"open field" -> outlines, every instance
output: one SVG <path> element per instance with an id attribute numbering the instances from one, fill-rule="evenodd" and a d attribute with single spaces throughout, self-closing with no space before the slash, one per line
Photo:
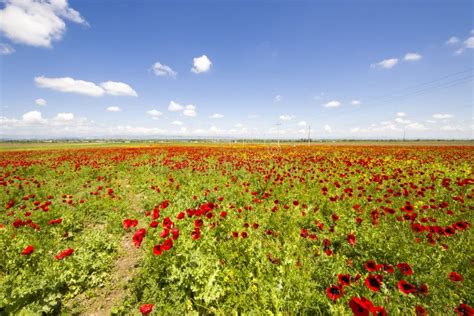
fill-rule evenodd
<path id="1" fill-rule="evenodd" d="M 472 228 L 474 187 L 474 146 L 467 142 L 367 142 L 284 145 L 240 144 L 151 144 L 143 142 L 124 144 L 2 143 L 0 147 L 0 202 L 0 314 L 136 314 L 224 314 L 386 315 L 471 315 L 474 302 L 474 236 Z"/>

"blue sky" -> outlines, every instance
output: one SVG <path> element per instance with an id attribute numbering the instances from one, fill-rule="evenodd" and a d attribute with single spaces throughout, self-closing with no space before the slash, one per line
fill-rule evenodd
<path id="1" fill-rule="evenodd" d="M 11 0 L 0 3 L 1 98 L 0 137 L 157 137 L 178 136 L 305 138 L 310 125 L 313 138 L 401 138 L 405 132 L 407 138 L 473 138 L 473 1 L 145 1 L 119 1 Z"/>

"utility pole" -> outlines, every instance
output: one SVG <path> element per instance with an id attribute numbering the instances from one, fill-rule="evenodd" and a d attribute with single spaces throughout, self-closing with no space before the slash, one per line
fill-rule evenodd
<path id="1" fill-rule="evenodd" d="M 279 122 L 276 123 L 277 137 L 277 142 L 279 148 L 280 146 L 279 131 L 279 126 L 283 124 Z"/>
<path id="2" fill-rule="evenodd" d="M 312 144 L 311 143 L 311 127 L 309 124 L 308 129 L 308 145 Z"/>

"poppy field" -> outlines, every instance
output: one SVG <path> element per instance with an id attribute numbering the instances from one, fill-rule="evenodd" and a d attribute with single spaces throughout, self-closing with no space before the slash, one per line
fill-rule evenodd
<path id="1" fill-rule="evenodd" d="M 0 151 L 0 314 L 82 314 L 95 313 L 133 315 L 233 314 L 278 315 L 474 315 L 474 245 L 473 241 L 474 151 L 473 146 L 332 145 L 194 145 L 157 144 L 145 146 L 47 149 Z"/>

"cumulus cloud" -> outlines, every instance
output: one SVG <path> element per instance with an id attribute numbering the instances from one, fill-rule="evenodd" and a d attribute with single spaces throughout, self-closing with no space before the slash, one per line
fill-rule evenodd
<path id="1" fill-rule="evenodd" d="M 43 122 L 43 120 L 42 113 L 38 111 L 31 111 L 22 115 L 22 120 L 26 123 L 39 123 Z"/>
<path id="2" fill-rule="evenodd" d="M 417 53 L 408 53 L 404 56 L 404 60 L 407 61 L 418 61 L 422 59 L 422 55 L 421 55 Z"/>
<path id="3" fill-rule="evenodd" d="M 10 44 L 0 43 L 0 55 L 7 55 L 11 54 L 15 52 L 15 50 L 12 46 L 8 45 Z"/>
<path id="4" fill-rule="evenodd" d="M 121 111 L 120 107 L 116 106 L 110 106 L 106 108 L 107 111 L 112 112 L 119 112 Z"/>
<path id="5" fill-rule="evenodd" d="M 449 38 L 445 43 L 447 45 L 453 45 L 459 43 L 459 39 L 457 37 L 453 36 Z"/>
<path id="6" fill-rule="evenodd" d="M 293 119 L 293 115 L 280 115 L 279 118 L 282 121 L 288 121 Z"/>
<path id="7" fill-rule="evenodd" d="M 0 12 L 0 31 L 5 36 L 14 42 L 39 47 L 50 47 L 52 42 L 61 40 L 66 30 L 66 25 L 65 20 L 84 25 L 88 25 L 79 12 L 69 7 L 67 0 L 6 0 L 5 7 Z"/>
<path id="8" fill-rule="evenodd" d="M 52 119 L 60 121 L 70 121 L 74 120 L 74 114 L 72 113 L 59 113 Z"/>
<path id="9" fill-rule="evenodd" d="M 157 62 L 152 66 L 153 72 L 154 70 L 155 75 L 160 76 L 169 76 L 173 77 L 173 78 L 177 76 L 177 72 L 176 72 L 170 67 L 166 65 L 159 63 L 161 62 Z"/>
<path id="10" fill-rule="evenodd" d="M 400 124 L 409 124 L 412 122 L 409 120 L 407 120 L 400 117 L 398 117 L 395 119 L 395 123 L 396 122 Z"/>
<path id="11" fill-rule="evenodd" d="M 396 115 L 398 117 L 405 117 L 407 114 L 404 112 L 397 112 Z"/>
<path id="12" fill-rule="evenodd" d="M 445 114 L 440 113 L 436 114 L 432 114 L 434 115 L 432 117 L 436 119 L 448 119 L 453 117 L 453 115 L 451 114 Z"/>
<path id="13" fill-rule="evenodd" d="M 362 104 L 363 103 L 359 100 L 352 100 L 351 103 L 351 105 L 357 106 Z"/>
<path id="14" fill-rule="evenodd" d="M 396 58 L 389 58 L 391 59 L 386 59 L 381 61 L 377 63 L 371 64 L 371 68 L 388 69 L 392 68 L 398 63 L 398 59 Z"/>
<path id="15" fill-rule="evenodd" d="M 332 132 L 332 128 L 328 125 L 326 124 L 324 127 L 324 131 L 327 133 L 331 133 Z"/>
<path id="16" fill-rule="evenodd" d="M 194 105 L 190 104 L 185 106 L 183 111 L 183 115 L 191 117 L 193 117 L 197 116 L 196 109 L 196 107 Z"/>
<path id="17" fill-rule="evenodd" d="M 465 47 L 468 48 L 472 48 L 470 49 L 474 48 L 474 36 L 472 36 L 470 37 L 464 41 Z"/>
<path id="18" fill-rule="evenodd" d="M 325 107 L 328 108 L 336 108 L 341 106 L 341 102 L 334 100 L 332 101 L 330 101 L 322 105 Z"/>
<path id="19" fill-rule="evenodd" d="M 168 106 L 168 110 L 172 112 L 182 111 L 184 107 L 180 104 L 174 101 L 170 101 L 170 102 Z"/>
<path id="20" fill-rule="evenodd" d="M 301 126 L 306 126 L 307 124 L 307 122 L 305 121 L 301 121 L 296 125 Z"/>
<path id="21" fill-rule="evenodd" d="M 180 126 L 184 124 L 180 121 L 174 121 L 170 123 L 173 125 L 175 125 Z"/>
<path id="22" fill-rule="evenodd" d="M 209 71 L 212 64 L 211 60 L 205 55 L 202 55 L 202 56 L 194 58 L 193 59 L 193 66 L 191 69 L 191 71 L 197 74 L 207 72 Z"/>
<path id="23" fill-rule="evenodd" d="M 120 82 L 108 81 L 100 84 L 106 94 L 117 96 L 138 96 L 136 92 L 132 87 L 125 83 Z"/>
<path id="24" fill-rule="evenodd" d="M 220 119 L 224 117 L 224 115 L 216 113 L 215 113 L 210 116 L 209 117 L 209 118 L 214 119 Z"/>
<path id="25" fill-rule="evenodd" d="M 159 119 L 160 116 L 162 116 L 162 112 L 159 111 L 155 109 L 153 109 L 146 112 L 146 113 L 151 116 L 151 118 L 155 120 Z"/>
<path id="26" fill-rule="evenodd" d="M 44 106 L 48 103 L 47 102 L 46 100 L 42 98 L 39 98 L 35 100 L 35 104 L 39 106 Z"/>
<path id="27" fill-rule="evenodd" d="M 136 91 L 126 83 L 110 81 L 104 82 L 99 85 L 92 82 L 81 80 L 77 80 L 70 77 L 50 78 L 42 76 L 34 78 L 36 85 L 41 88 L 46 88 L 62 92 L 80 94 L 97 97 L 107 94 L 117 96 L 137 96 Z"/>

